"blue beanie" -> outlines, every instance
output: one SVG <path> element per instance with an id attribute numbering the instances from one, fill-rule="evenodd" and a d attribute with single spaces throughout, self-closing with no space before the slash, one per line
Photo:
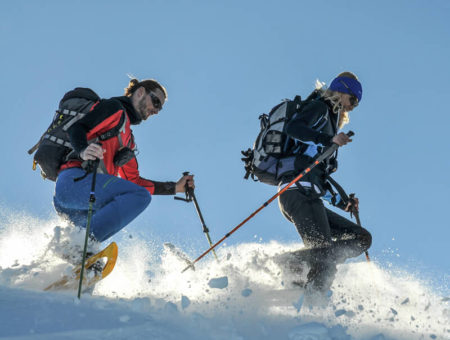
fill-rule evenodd
<path id="1" fill-rule="evenodd" d="M 336 77 L 331 83 L 329 87 L 330 90 L 348 94 L 353 95 L 358 98 L 358 102 L 360 102 L 362 98 L 362 88 L 361 84 L 358 80 L 348 77 Z"/>

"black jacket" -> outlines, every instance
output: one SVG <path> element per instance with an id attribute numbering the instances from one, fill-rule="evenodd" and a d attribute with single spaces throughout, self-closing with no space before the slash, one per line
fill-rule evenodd
<path id="1" fill-rule="evenodd" d="M 295 115 L 286 127 L 286 134 L 293 139 L 291 149 L 296 156 L 295 163 L 295 169 L 297 174 L 311 164 L 314 156 L 318 153 L 322 153 L 323 149 L 331 145 L 332 139 L 338 132 L 338 115 L 334 113 L 330 103 L 326 101 L 323 98 L 319 97 L 309 101 L 302 109 L 300 113 Z M 303 180 L 309 181 L 323 187 L 326 181 L 326 176 L 337 169 L 336 153 L 313 169 Z M 290 176 L 285 180 L 291 180 L 295 177 Z"/>

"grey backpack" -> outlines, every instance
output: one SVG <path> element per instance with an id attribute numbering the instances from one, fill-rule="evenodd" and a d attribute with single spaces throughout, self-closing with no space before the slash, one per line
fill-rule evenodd
<path id="1" fill-rule="evenodd" d="M 259 116 L 261 129 L 252 148 L 240 152 L 246 157 L 242 158 L 246 172 L 244 178 L 247 179 L 250 175 L 255 181 L 259 181 L 271 185 L 278 185 L 282 176 L 294 171 L 294 165 L 295 157 L 290 150 L 292 139 L 287 136 L 285 132 L 285 128 L 287 124 L 296 114 L 300 112 L 306 101 L 302 101 L 300 96 L 296 96 L 293 100 L 285 100 L 273 108 L 269 114 L 263 114 Z"/>

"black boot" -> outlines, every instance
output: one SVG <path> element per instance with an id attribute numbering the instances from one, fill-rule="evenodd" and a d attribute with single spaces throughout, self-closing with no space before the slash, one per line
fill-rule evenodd
<path id="1" fill-rule="evenodd" d="M 312 263 L 310 263 L 311 267 L 308 273 L 306 286 L 308 290 L 314 291 L 321 294 L 327 294 L 334 280 L 337 271 L 336 264 L 329 261 L 325 262 L 321 261 L 315 261 Z"/>

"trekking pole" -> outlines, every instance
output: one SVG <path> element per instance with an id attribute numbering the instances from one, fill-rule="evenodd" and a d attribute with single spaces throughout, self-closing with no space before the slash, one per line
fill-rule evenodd
<path id="1" fill-rule="evenodd" d="M 329 175 L 328 180 L 338 191 L 341 196 L 341 198 L 347 207 L 349 202 L 350 204 L 350 213 L 351 219 L 354 215 L 358 226 L 362 227 L 359 216 L 359 211 L 354 208 L 355 198 L 355 194 L 353 193 L 349 195 L 347 195 L 344 189 L 334 180 Z M 368 251 L 366 249 L 365 254 L 366 258 L 369 263 L 370 259 Z"/>
<path id="2" fill-rule="evenodd" d="M 355 200 L 355 194 L 353 193 L 352 192 L 349 196 L 349 200 L 351 204 L 351 207 L 350 214 L 355 216 L 356 221 L 359 226 L 362 227 L 359 215 L 359 211 L 355 209 L 354 208 L 353 204 Z M 367 261 L 370 262 L 370 259 L 369 254 L 367 249 L 365 252 L 365 256 Z"/>
<path id="3" fill-rule="evenodd" d="M 84 273 L 87 249 L 89 235 L 90 233 L 90 227 L 93 211 L 93 206 L 96 200 L 95 195 L 95 187 L 96 181 L 97 169 L 99 162 L 99 158 L 94 161 L 90 161 L 93 167 L 93 175 L 90 194 L 89 201 L 89 206 L 87 219 L 86 230 L 82 260 L 81 266 L 79 286 L 78 289 L 78 300 L 81 296 L 82 285 Z"/>
<path id="4" fill-rule="evenodd" d="M 186 189 L 186 199 L 175 196 L 174 199 L 181 200 L 186 202 L 190 202 L 193 201 L 196 210 L 202 224 L 203 229 L 203 233 L 204 233 L 211 248 L 213 245 L 211 238 L 209 234 L 209 230 L 207 227 L 202 214 L 195 195 L 194 193 L 194 189 L 190 188 L 186 182 L 185 191 Z M 216 260 L 219 261 L 216 253 L 214 249 L 212 251 Z M 189 175 L 189 172 L 185 172 L 184 171 L 183 176 L 185 176 Z"/>
<path id="5" fill-rule="evenodd" d="M 202 224 L 203 229 L 203 233 L 204 233 L 207 239 L 210 246 L 211 248 L 213 245 L 211 238 L 209 234 L 209 230 L 206 225 L 201 212 L 195 195 L 192 189 L 192 193 L 191 193 L 196 210 Z M 212 251 L 216 260 L 219 262 L 219 260 L 216 253 L 214 249 Z"/>
<path id="6" fill-rule="evenodd" d="M 295 178 L 276 194 L 273 196 L 244 220 L 233 229 L 229 232 L 221 239 L 213 245 L 196 259 L 191 263 L 193 264 L 183 269 L 182 273 L 193 266 L 197 262 L 201 259 L 218 245 L 240 228 L 247 222 L 263 209 L 266 207 L 274 200 L 282 194 L 291 186 L 298 181 L 307 174 L 315 167 L 321 162 L 333 154 L 339 147 L 339 145 L 333 143 L 333 145 L 328 147 L 325 151 L 321 154 L 304 170 Z M 350 137 L 354 135 L 354 131 L 349 131 L 346 136 Z"/>

